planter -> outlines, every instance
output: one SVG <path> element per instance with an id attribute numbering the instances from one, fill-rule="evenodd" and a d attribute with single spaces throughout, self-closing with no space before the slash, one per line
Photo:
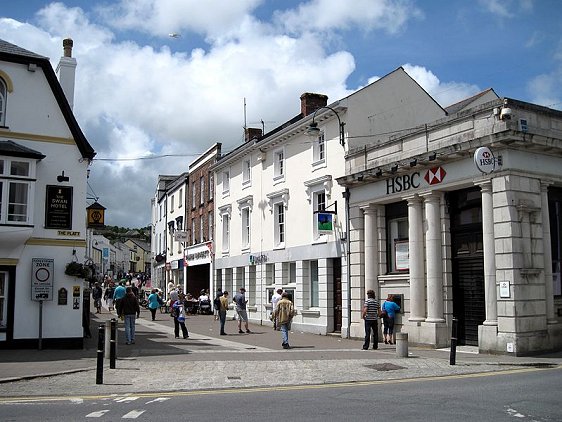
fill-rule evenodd
<path id="1" fill-rule="evenodd" d="M 71 262 L 66 265 L 65 272 L 65 274 L 71 276 L 78 278 L 86 278 L 90 276 L 90 269 L 82 264 L 77 262 Z"/>

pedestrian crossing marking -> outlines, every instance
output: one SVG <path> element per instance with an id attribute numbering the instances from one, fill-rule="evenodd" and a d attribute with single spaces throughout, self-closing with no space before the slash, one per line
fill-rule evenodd
<path id="1" fill-rule="evenodd" d="M 109 410 L 100 410 L 102 411 L 92 412 L 86 415 L 86 417 L 94 418 L 98 418 L 104 416 L 105 413 L 109 412 Z"/>
<path id="2" fill-rule="evenodd" d="M 124 419 L 135 419 L 137 418 L 145 412 L 147 410 L 133 410 L 129 412 L 122 417 Z"/>
<path id="3" fill-rule="evenodd" d="M 124 397 L 115 399 L 114 401 L 121 403 L 126 402 L 131 402 L 136 400 L 140 398 L 139 397 L 133 396 L 129 397 Z"/>
<path id="4" fill-rule="evenodd" d="M 163 402 L 168 400 L 171 398 L 160 397 L 155 399 L 154 399 L 147 402 L 144 404 L 148 404 L 156 402 Z"/>

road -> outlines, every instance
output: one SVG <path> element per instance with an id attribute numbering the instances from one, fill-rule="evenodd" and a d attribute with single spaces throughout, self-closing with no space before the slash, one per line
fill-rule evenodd
<path id="1" fill-rule="evenodd" d="M 66 421 L 89 420 L 112 421 L 123 419 L 136 419 L 140 421 L 269 421 L 356 421 L 421 421 L 562 421 L 562 408 L 560 392 L 562 388 L 562 368 L 551 369 L 523 368 L 500 372 L 407 379 L 319 385 L 163 392 L 135 394 L 63 397 L 65 396 L 35 398 L 31 397 L 5 398 L 0 401 L 0 417 L 2 421 Z"/>

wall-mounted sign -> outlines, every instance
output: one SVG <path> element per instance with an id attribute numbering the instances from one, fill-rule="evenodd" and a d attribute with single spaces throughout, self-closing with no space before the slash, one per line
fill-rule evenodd
<path id="1" fill-rule="evenodd" d="M 77 286 L 73 286 L 73 297 L 80 297 L 80 286 L 76 285 Z"/>
<path id="2" fill-rule="evenodd" d="M 60 288 L 58 291 L 58 305 L 67 305 L 68 292 L 67 289 L 63 288 Z"/>
<path id="3" fill-rule="evenodd" d="M 386 180 L 386 194 L 388 195 L 407 191 L 434 185 L 439 184 L 443 181 L 447 173 L 442 166 L 437 166 L 427 170 L 423 175 L 418 171 L 412 173 L 399 175 Z"/>
<path id="4" fill-rule="evenodd" d="M 268 261 L 268 257 L 267 256 L 262 254 L 263 255 L 249 255 L 249 264 L 252 265 L 258 265 L 264 263 L 265 263 Z"/>
<path id="5" fill-rule="evenodd" d="M 31 290 L 31 300 L 38 301 L 49 301 L 53 300 L 53 277 L 54 259 L 40 258 L 32 258 Z"/>
<path id="6" fill-rule="evenodd" d="M 474 161 L 476 166 L 482 173 L 487 174 L 494 172 L 496 162 L 495 158 L 491 150 L 487 147 L 481 147 L 477 148 L 474 154 Z"/>
<path id="7" fill-rule="evenodd" d="M 317 230 L 319 234 L 332 234 L 334 227 L 334 212 L 324 211 L 315 211 Z"/>
<path id="8" fill-rule="evenodd" d="M 50 229 L 72 229 L 72 207 L 73 187 L 69 186 L 47 185 L 46 190 L 45 217 L 45 228 Z"/>
<path id="9" fill-rule="evenodd" d="M 192 266 L 206 264 L 211 263 L 212 259 L 212 242 L 207 242 L 206 244 L 202 244 L 187 248 L 184 250 L 185 262 L 186 266 Z"/>
<path id="10" fill-rule="evenodd" d="M 188 233 L 187 231 L 175 230 L 173 234 L 174 241 L 179 242 L 187 242 L 188 240 Z"/>
<path id="11" fill-rule="evenodd" d="M 501 281 L 499 282 L 500 298 L 509 298 L 510 296 L 510 285 L 509 281 Z"/>
<path id="12" fill-rule="evenodd" d="M 60 236 L 71 236 L 76 237 L 80 236 L 80 231 L 74 231 L 60 230 L 56 233 Z"/>

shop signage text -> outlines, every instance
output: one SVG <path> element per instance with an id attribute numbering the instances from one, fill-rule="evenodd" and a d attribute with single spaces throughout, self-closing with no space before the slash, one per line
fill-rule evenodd
<path id="1" fill-rule="evenodd" d="M 420 186 L 423 179 L 428 185 L 434 185 L 442 182 L 445 177 L 446 173 L 443 167 L 437 166 L 439 167 L 434 167 L 428 170 L 422 178 L 419 171 L 408 174 L 400 175 L 386 180 L 386 195 L 409 191 L 412 189 L 418 189 Z"/>
<path id="2" fill-rule="evenodd" d="M 265 263 L 268 261 L 268 257 L 267 256 L 262 254 L 263 255 L 249 255 L 249 261 L 250 265 L 258 265 L 264 263 Z"/>

